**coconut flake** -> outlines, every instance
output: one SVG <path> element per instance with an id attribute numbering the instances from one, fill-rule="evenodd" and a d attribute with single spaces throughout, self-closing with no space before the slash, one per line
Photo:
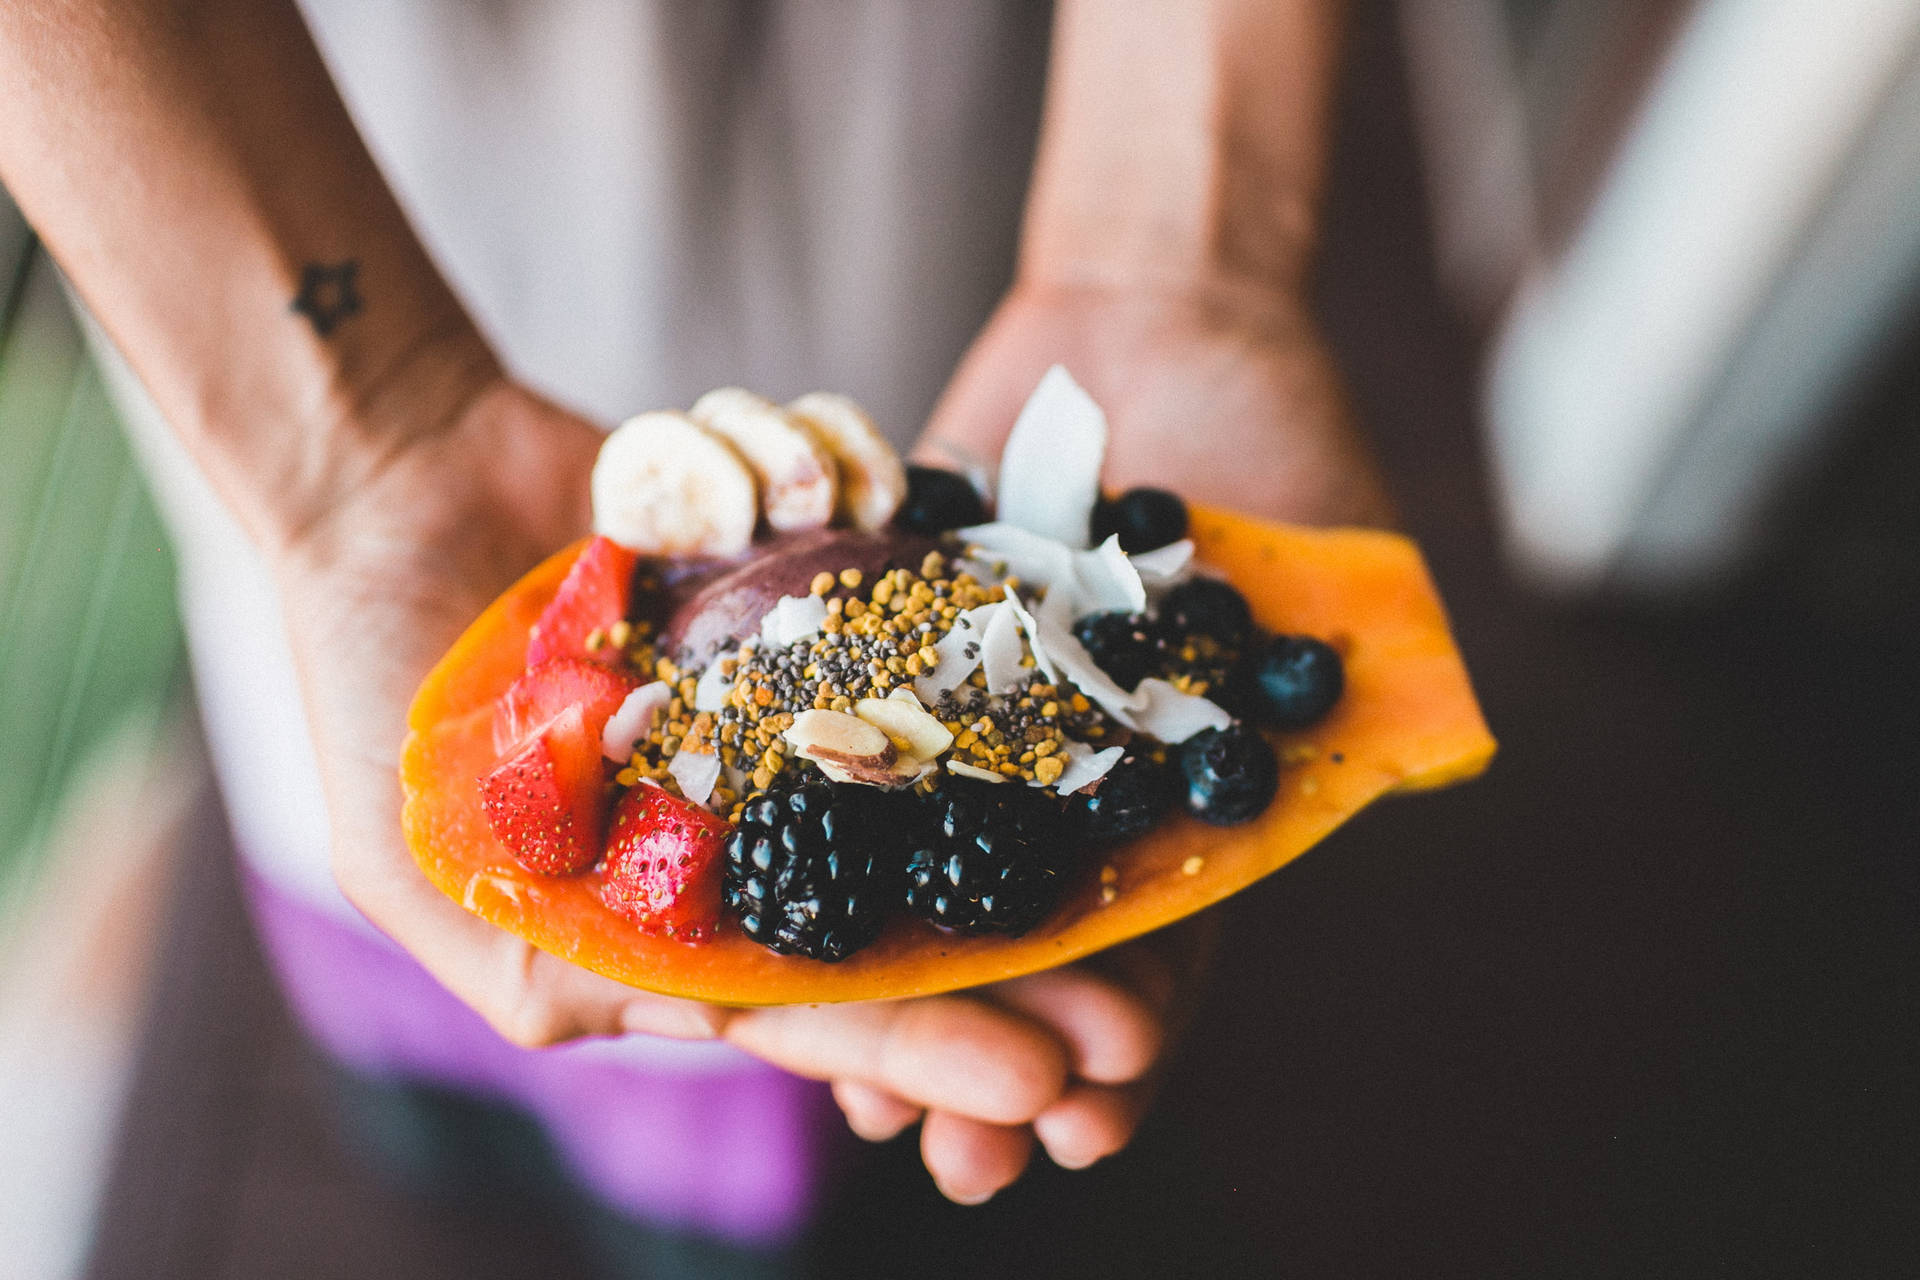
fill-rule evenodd
<path id="1" fill-rule="evenodd" d="M 1021 621 L 1013 609 L 1000 609 L 990 620 L 980 642 L 980 660 L 989 694 L 1005 694 L 1023 683 Z"/>
<path id="2" fill-rule="evenodd" d="M 1061 668 L 1057 666 L 1051 653 L 1042 642 L 1040 625 L 1032 613 L 1026 609 L 1015 592 L 1009 589 L 1005 594 L 1005 605 L 1018 620 L 1027 637 L 1028 643 L 1037 664 L 1053 684 L 1062 684 Z"/>
<path id="3" fill-rule="evenodd" d="M 1005 522 L 963 528 L 959 533 L 979 554 L 962 560 L 963 569 L 988 582 L 1006 574 L 1018 578 L 1023 589 L 1044 594 L 1039 612 L 1067 625 L 1083 614 L 1116 610 L 1131 613 L 1146 608 L 1146 592 L 1141 576 L 1114 536 L 1093 550 L 1076 550 L 1058 541 Z"/>
<path id="4" fill-rule="evenodd" d="M 984 555 L 966 557 L 969 565 L 980 565 L 983 558 L 989 571 L 986 575 L 975 574 L 984 581 L 991 581 L 1002 575 L 991 570 L 1003 564 L 1005 573 L 1019 578 L 1024 586 L 1043 590 L 1070 579 L 1074 568 L 1074 549 L 1056 540 L 1004 520 L 958 530 L 958 537 Z"/>
<path id="5" fill-rule="evenodd" d="M 1131 728 L 1170 744 L 1179 743 L 1206 729 L 1223 729 L 1232 722 L 1231 715 L 1215 703 L 1201 696 L 1185 693 L 1166 681 L 1152 676 L 1142 680 L 1135 693 L 1136 706 L 1114 714 Z"/>
<path id="6" fill-rule="evenodd" d="M 1003 609 L 1001 602 L 994 602 L 959 613 L 952 629 L 934 645 L 937 660 L 934 669 L 915 678 L 914 690 L 926 705 L 935 705 L 942 696 L 961 686 L 980 664 L 983 637 L 994 615 Z"/>
<path id="7" fill-rule="evenodd" d="M 997 512 L 999 519 L 1078 549 L 1086 546 L 1108 437 L 1107 421 L 1101 409 L 1060 364 L 1048 369 L 1019 414 L 1003 450 L 999 475 Z"/>
<path id="8" fill-rule="evenodd" d="M 693 707 L 695 711 L 716 712 L 725 708 L 735 681 L 734 675 L 725 673 L 722 663 L 737 656 L 723 652 L 715 657 L 701 674 L 696 683 Z"/>
<path id="9" fill-rule="evenodd" d="M 1136 694 L 1130 694 L 1115 683 L 1064 626 L 1050 616 L 1037 619 L 1022 607 L 1013 593 L 1008 592 L 1007 601 L 1024 627 L 1037 662 L 1053 684 L 1072 683 L 1109 713 L 1120 719 L 1136 705 Z"/>
<path id="10" fill-rule="evenodd" d="M 632 690 L 605 724 L 602 736 L 603 753 L 607 759 L 623 765 L 628 763 L 636 743 L 649 734 L 655 717 L 666 708 L 673 696 L 672 690 L 665 682 L 655 681 Z"/>
<path id="11" fill-rule="evenodd" d="M 718 753 L 681 750 L 674 755 L 668 764 L 667 771 L 677 782 L 684 796 L 695 804 L 706 805 L 721 774 L 722 765 Z"/>
<path id="12" fill-rule="evenodd" d="M 1062 751 L 1068 763 L 1054 785 L 1059 794 L 1064 796 L 1085 789 L 1101 779 L 1124 756 L 1124 747 L 1111 747 L 1096 752 L 1089 744 L 1070 739 Z M 1028 785 L 1044 785 L 1037 782 Z"/>
<path id="13" fill-rule="evenodd" d="M 761 622 L 760 633 L 762 644 L 770 649 L 783 649 L 817 635 L 828 615 L 828 606 L 823 596 L 782 596 Z"/>
<path id="14" fill-rule="evenodd" d="M 1135 564 L 1120 547 L 1118 536 L 1114 534 L 1094 550 L 1072 553 L 1073 612 L 1075 617 L 1091 613 L 1113 611 L 1136 613 L 1146 608 L 1146 594 L 1141 575 Z"/>
<path id="15" fill-rule="evenodd" d="M 1183 539 L 1158 548 L 1128 557 L 1141 580 L 1150 588 L 1169 586 L 1190 576 L 1195 547 L 1192 539 Z"/>

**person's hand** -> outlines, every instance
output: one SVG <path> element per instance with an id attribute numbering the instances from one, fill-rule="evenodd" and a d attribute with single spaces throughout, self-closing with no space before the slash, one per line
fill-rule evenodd
<path id="1" fill-rule="evenodd" d="M 531 1048 L 580 1037 L 638 1032 L 685 1038 L 723 1038 L 779 1067 L 831 1083 L 857 1133 L 887 1137 L 926 1114 L 921 1140 L 928 1167 L 944 1192 L 961 1201 L 982 1200 L 1018 1176 L 1037 1136 L 1058 1163 L 1083 1166 L 1125 1144 L 1145 1098 L 1137 1086 L 1159 1056 L 1171 998 L 1199 934 L 1175 932 L 1081 965 L 958 995 L 834 1006 L 732 1010 L 640 992 L 555 958 L 459 908 L 422 877 L 401 840 L 397 767 L 408 703 L 419 680 L 472 618 L 529 566 L 585 531 L 588 521 L 587 477 L 600 437 L 590 425 L 510 384 L 489 378 L 448 428 L 416 435 L 273 557 L 329 806 L 336 875 L 349 900 L 509 1040 Z"/>
<path id="2" fill-rule="evenodd" d="M 631 1030 L 678 1036 L 712 1036 L 721 1021 L 714 1009 L 640 993 L 540 951 L 447 900 L 417 869 L 401 837 L 398 767 L 408 705 L 420 680 L 468 624 L 519 575 L 584 532 L 589 522 L 588 474 L 601 436 L 591 425 L 504 381 L 488 376 L 448 427 L 414 437 L 294 538 L 273 560 L 328 807 L 334 875 L 353 904 L 508 1039 L 527 1046 Z"/>
<path id="3" fill-rule="evenodd" d="M 1348 419 L 1339 380 L 1304 307 L 1282 293 L 1208 290 L 1025 289 L 1013 291 L 970 350 L 929 423 L 917 453 L 934 465 L 996 460 L 1023 401 L 1050 365 L 1061 362 L 1107 411 L 1111 435 L 1104 483 L 1111 490 L 1147 484 L 1241 512 L 1310 523 L 1380 523 L 1391 514 L 1377 473 Z M 1057 1162 L 1077 1168 L 1082 1153 L 1110 1154 L 1126 1145 L 1150 1102 L 1155 1072 L 1148 1067 L 1120 1082 L 1089 1073 L 1077 1060 L 1060 1099 L 1039 1113 L 1028 1128 L 986 1125 L 933 1108 L 926 1111 L 921 1144 L 930 1169 L 954 1161 L 976 1185 L 1011 1182 L 1025 1166 L 1035 1134 Z M 1161 1050 L 1180 1029 L 1167 1023 L 1167 1011 L 1191 1009 L 1217 919 L 1208 913 L 1087 962 L 1022 981 L 1057 991 L 1056 1020 L 1080 1019 L 1090 1026 L 1118 1020 L 1074 987 L 1083 974 L 1173 950 L 1181 959 L 1155 973 L 1149 1007 L 1161 1017 L 1142 1040 Z M 920 1117 L 920 1107 L 866 1085 L 836 1087 L 836 1095 L 856 1132 L 882 1138 Z"/>
<path id="4" fill-rule="evenodd" d="M 1306 304 L 1291 291 L 1237 283 L 1114 285 L 1019 285 L 1008 295 L 966 355 L 930 420 L 918 452 L 934 465 L 996 460 L 1021 406 L 1049 365 L 1063 364 L 1106 411 L 1111 435 L 1103 483 L 1112 492 L 1139 485 L 1167 488 L 1186 498 L 1254 515 L 1312 524 L 1383 523 L 1392 513 L 1368 450 L 1350 422 L 1341 382 Z"/>

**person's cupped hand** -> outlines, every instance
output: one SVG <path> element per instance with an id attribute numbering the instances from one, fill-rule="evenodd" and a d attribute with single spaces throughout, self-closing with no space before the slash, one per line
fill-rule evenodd
<path id="1" fill-rule="evenodd" d="M 1390 523 L 1392 511 L 1371 455 L 1351 423 L 1341 382 L 1308 308 L 1292 291 L 1229 283 L 1164 287 L 1020 285 L 1010 293 L 969 350 L 934 413 L 915 453 L 928 464 L 976 468 L 996 460 L 1024 400 L 1050 365 L 1062 363 L 1108 415 L 1110 437 L 1102 484 L 1110 493 L 1137 485 L 1168 489 L 1187 499 L 1258 516 L 1321 525 Z M 1030 1154 L 1029 1128 L 1059 1164 L 1124 1147 L 1149 1105 L 1158 1070 L 1142 1054 L 1139 1073 L 1118 1079 L 1089 1074 L 1073 1059 L 1065 1091 L 1026 1127 L 998 1127 L 929 1109 L 923 1129 L 923 1155 L 952 1195 L 951 1169 L 965 1154 L 970 1179 L 1011 1183 Z M 1217 912 L 1208 912 L 1092 961 L 1126 967 L 1156 955 L 1149 1007 L 1160 1013 L 1153 1041 L 1163 1059 L 1179 1028 L 1166 1011 L 1192 1009 L 1216 932 Z M 920 1115 L 914 1100 L 851 1081 L 835 1088 L 855 1131 L 884 1137 Z M 1070 968 L 1021 982 L 1056 991 L 1054 1026 L 1065 1029 L 1076 1016 L 1106 1034 L 1123 1023 L 1075 988 L 1082 978 Z"/>
<path id="2" fill-rule="evenodd" d="M 723 1039 L 781 1068 L 830 1083 L 853 1131 L 868 1139 L 888 1139 L 918 1121 L 926 1166 L 945 1195 L 964 1203 L 984 1200 L 1020 1176 L 1036 1143 L 1062 1166 L 1081 1168 L 1125 1146 L 1146 1104 L 1148 1080 L 1168 1039 L 1169 1010 L 1205 938 L 1205 925 L 1169 931 L 1080 964 L 958 994 L 840 1005 L 731 1009 L 642 992 L 565 962 L 466 912 L 435 889 L 417 869 L 401 836 L 398 766 L 407 706 L 420 679 L 472 619 L 518 576 L 588 528 L 588 474 L 601 436 L 590 424 L 497 377 L 478 389 L 453 422 L 396 452 L 272 556 L 327 800 L 336 878 L 354 905 L 512 1043 L 536 1048 L 588 1036 L 647 1034 L 689 1039 Z"/>

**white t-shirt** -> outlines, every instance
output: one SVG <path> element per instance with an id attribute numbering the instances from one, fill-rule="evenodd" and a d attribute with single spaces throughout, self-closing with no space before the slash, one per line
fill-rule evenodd
<path id="1" fill-rule="evenodd" d="M 308 20 L 363 134 L 435 258 L 516 375 L 607 424 L 646 408 L 686 405 L 711 386 L 742 384 L 781 400 L 817 388 L 853 394 L 903 444 L 914 436 L 950 370 L 1008 281 L 1038 114 L 1049 14 L 1030 0 L 643 3 L 636 0 L 304 0 Z M 105 369 L 179 548 L 183 607 L 203 717 L 239 848 L 275 884 L 358 922 L 331 880 L 323 806 L 273 589 L 263 565 L 123 366 L 109 355 Z M 362 279 L 362 292 L 377 306 L 380 280 Z"/>

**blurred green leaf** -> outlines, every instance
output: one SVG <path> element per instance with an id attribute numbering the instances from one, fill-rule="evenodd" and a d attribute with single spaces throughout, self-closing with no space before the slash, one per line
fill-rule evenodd
<path id="1" fill-rule="evenodd" d="M 10 209 L 0 204 L 0 915 L 31 883 L 48 827 L 81 761 L 132 717 L 151 724 L 157 706 L 175 695 L 183 648 L 174 601 L 174 567 L 165 537 L 51 266 L 26 237 L 9 234 L 18 224 Z"/>

